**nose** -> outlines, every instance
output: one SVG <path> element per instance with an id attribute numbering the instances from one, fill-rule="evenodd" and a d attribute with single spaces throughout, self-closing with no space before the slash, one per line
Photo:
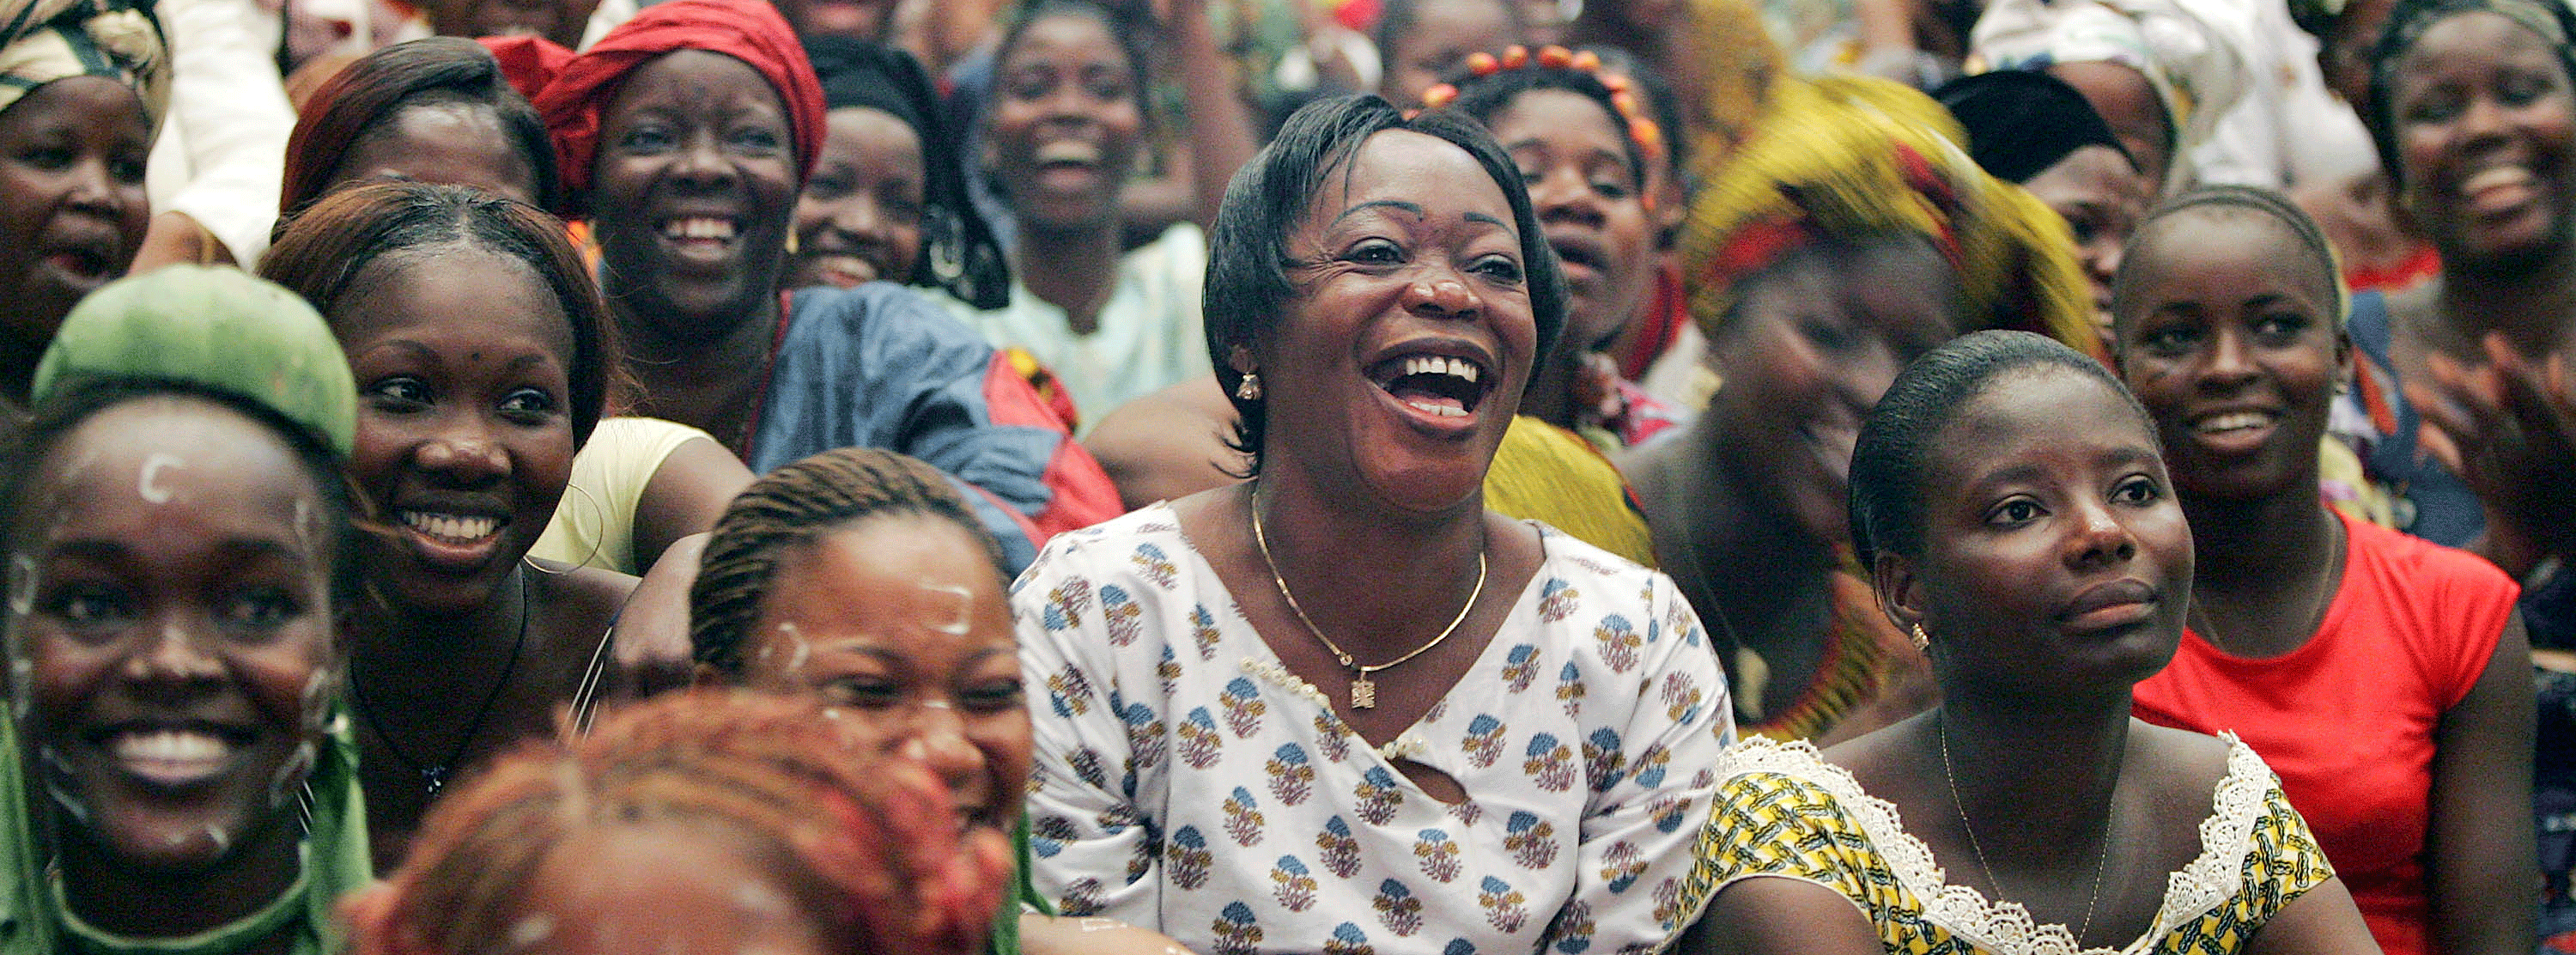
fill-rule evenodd
<path id="1" fill-rule="evenodd" d="M 2124 241 L 2106 232 L 2098 235 L 2082 250 L 2089 275 L 2098 290 L 2107 293 L 2120 267 L 2125 249 Z"/>
<path id="2" fill-rule="evenodd" d="M 2070 519 L 2074 524 L 2066 554 L 2069 565 L 2078 569 L 2089 569 L 2125 563 L 2136 556 L 2138 544 L 2135 537 L 2106 501 L 2087 499 L 2077 501 Z"/>
<path id="3" fill-rule="evenodd" d="M 73 165 L 68 174 L 70 181 L 64 200 L 70 209 L 110 218 L 118 218 L 122 206 L 117 179 L 109 170 L 107 160 L 102 157 L 90 156 Z"/>
<path id="4" fill-rule="evenodd" d="M 1568 165 L 1548 170 L 1531 183 L 1530 198 L 1543 224 L 1567 223 L 1599 228 L 1603 223 L 1604 211 L 1601 207 L 1601 198 L 1579 169 Z"/>
<path id="5" fill-rule="evenodd" d="M 506 477 L 510 472 L 510 459 L 506 449 L 494 439 L 486 428 L 461 425 L 430 437 L 416 446 L 413 463 L 421 469 L 444 477 L 458 484 L 476 485 Z"/>
<path id="6" fill-rule="evenodd" d="M 2216 329 L 2210 340 L 2208 356 L 2199 379 L 2199 387 L 2205 391 L 2230 391 L 2254 379 L 2260 374 L 2244 336 L 2231 323 Z"/>
<path id="7" fill-rule="evenodd" d="M 125 661 L 124 674 L 141 686 L 180 690 L 220 680 L 226 671 L 222 661 L 208 651 L 191 626 L 193 621 L 182 619 L 177 611 L 169 611 L 152 621 L 153 631 L 147 638 L 147 644 Z"/>
<path id="8" fill-rule="evenodd" d="M 1408 285 L 1403 303 L 1408 310 L 1420 315 L 1454 320 L 1472 318 L 1482 311 L 1481 299 L 1462 277 L 1450 272 L 1418 278 Z"/>
<path id="9" fill-rule="evenodd" d="M 689 136 L 680 147 L 669 175 L 681 183 L 707 189 L 730 185 L 739 173 L 736 167 L 725 154 L 715 130 L 702 130 Z"/>
<path id="10" fill-rule="evenodd" d="M 968 736 L 965 720 L 950 701 L 943 699 L 926 700 L 914 707 L 909 735 L 900 745 L 903 754 L 920 759 L 962 799 L 971 799 L 979 795 L 988 798 L 1008 798 L 1008 794 L 977 793 L 976 788 L 985 775 L 985 761 L 982 751 Z"/>

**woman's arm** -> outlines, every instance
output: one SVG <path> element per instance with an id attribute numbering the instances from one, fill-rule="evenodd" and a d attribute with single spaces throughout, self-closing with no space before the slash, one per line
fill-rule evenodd
<path id="1" fill-rule="evenodd" d="M 2520 613 L 2510 616 L 2481 677 L 2464 698 L 2444 714 L 2435 732 L 2427 870 L 2435 950 L 2450 955 L 2524 955 L 2533 948 L 2534 909 L 2539 883 L 2532 813 L 2535 705 L 2530 648 Z"/>
<path id="2" fill-rule="evenodd" d="M 1242 98 L 1233 60 L 1220 51 L 1210 24 L 1206 0 L 1156 0 L 1155 12 L 1177 55 L 1187 117 L 1191 185 L 1195 200 L 1193 219 L 1203 228 L 1212 228 L 1230 178 L 1258 149 L 1250 114 Z"/>
<path id="3" fill-rule="evenodd" d="M 2329 878 L 2283 906 L 2257 933 L 2246 950 L 2247 955 L 2377 955 L 2381 950 L 2367 929 L 2347 888 L 2339 878 Z"/>
<path id="4" fill-rule="evenodd" d="M 1142 804 L 1160 804 L 1160 794 L 1141 794 L 1126 722 L 1111 704 L 1118 687 L 1106 622 L 1098 602 L 1088 599 L 1103 584 L 1085 572 L 1097 563 L 1066 538 L 1047 548 L 1014 585 L 1013 603 L 1021 648 L 1021 667 L 1029 686 L 1035 780 L 1027 801 L 1032 866 L 1028 880 L 1066 917 L 1101 915 L 1144 927 L 1159 927 L 1162 848 L 1157 826 Z"/>
<path id="5" fill-rule="evenodd" d="M 1885 950 L 1870 923 L 1848 899 L 1821 885 L 1789 878 L 1757 877 L 1740 880 L 1720 890 L 1709 904 L 1704 915 L 1680 936 L 1674 950 L 1677 955 L 1879 955 Z"/>
<path id="6" fill-rule="evenodd" d="M 724 447 L 709 437 L 693 437 L 673 449 L 651 476 L 636 505 L 632 535 L 634 568 L 653 568 L 667 547 L 682 537 L 709 532 L 735 496 L 754 480 L 754 475 Z"/>

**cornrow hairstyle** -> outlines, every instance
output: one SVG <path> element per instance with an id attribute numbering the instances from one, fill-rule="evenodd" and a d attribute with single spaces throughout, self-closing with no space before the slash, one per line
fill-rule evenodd
<path id="1" fill-rule="evenodd" d="M 395 259 L 406 265 L 461 247 L 483 249 L 523 263 L 552 291 L 570 327 L 575 351 L 566 357 L 569 407 L 577 446 L 584 443 L 614 396 L 626 388 L 613 358 L 619 353 L 612 321 L 580 253 L 570 244 L 559 221 L 531 206 L 464 187 L 390 182 L 334 192 L 282 225 L 277 240 L 260 260 L 260 275 L 301 295 L 330 322 L 341 320 L 335 308 L 361 290 L 359 281 L 378 260 Z"/>
<path id="2" fill-rule="evenodd" d="M 259 400 L 194 382 L 150 377 L 85 377 L 68 382 L 32 409 L 29 417 L 13 430 L 0 429 L 7 439 L 0 446 L 0 552 L 16 547 L 20 533 L 42 517 L 30 507 L 40 464 L 79 426 L 101 413 L 139 399 L 158 397 L 187 398 L 220 407 L 269 429 L 293 455 L 315 487 L 320 504 L 321 538 L 332 558 L 331 594 L 336 606 L 350 606 L 361 592 L 360 563 L 355 557 L 362 498 L 345 475 L 341 457 L 323 437 Z"/>
<path id="3" fill-rule="evenodd" d="M 568 732 L 530 739 L 432 806 L 403 867 L 374 895 L 353 906 L 353 951 L 362 955 L 492 955 L 518 950 L 531 930 L 523 906 L 532 888 L 567 844 L 639 830 L 676 828 L 736 846 L 791 894 L 797 916 L 853 953 L 865 951 L 877 918 L 912 914 L 871 911 L 895 848 L 937 804 L 905 805 L 916 787 L 941 792 L 935 779 L 905 774 L 890 778 L 864 742 L 810 700 L 721 691 L 670 694 L 605 714 L 587 734 Z"/>
<path id="4" fill-rule="evenodd" d="M 1426 96 L 1426 107 L 1453 109 L 1490 128 L 1494 115 L 1511 106 L 1521 95 L 1536 90 L 1562 90 L 1593 100 L 1607 115 L 1623 140 L 1633 187 L 1643 190 L 1649 164 L 1663 161 L 1660 154 L 1650 157 L 1639 139 L 1642 126 L 1631 121 L 1636 109 L 1635 93 L 1625 89 L 1615 92 L 1603 81 L 1598 55 L 1573 54 L 1580 62 L 1552 66 L 1550 57 L 1530 57 L 1518 68 L 1481 68 L 1482 59 L 1444 79 L 1449 98 L 1436 85 Z M 1620 94 L 1628 97 L 1630 103 L 1624 109 L 1617 99 Z M 1653 141 L 1663 143 L 1660 125 Z M 1445 99 L 1445 104 L 1430 101 L 1434 98 Z"/>
<path id="5" fill-rule="evenodd" d="M 2548 40 L 2562 71 L 2562 83 L 2576 85 L 2576 15 L 2564 0 L 2395 0 L 2372 51 L 2368 95 L 2360 114 L 2371 134 L 2382 166 L 2394 184 L 2404 185 L 2405 171 L 2398 147 L 2392 88 L 2400 61 L 2432 26 L 2451 17 L 2472 12 L 2489 12 L 2503 16 Z"/>
<path id="6" fill-rule="evenodd" d="M 1879 552 L 1915 557 L 1923 552 L 1925 477 L 1934 442 L 1960 408 L 2007 375 L 2034 369 L 2064 369 L 2088 377 L 2121 397 L 2137 416 L 2138 426 L 2153 439 L 2152 418 L 2102 363 L 2048 337 L 2019 331 L 1986 330 L 1959 337 L 1922 356 L 1902 371 L 1866 418 L 1856 443 L 1848 479 L 1849 521 L 1856 552 L 1863 567 L 1873 566 Z"/>
<path id="7" fill-rule="evenodd" d="M 286 147 L 280 212 L 288 217 L 319 199 L 343 173 L 342 164 L 351 145 L 389 132 L 392 121 L 408 108 L 445 105 L 479 106 L 491 110 L 519 156 L 528 163 L 535 202 L 548 212 L 563 213 L 568 206 L 552 141 L 534 107 L 509 82 L 495 56 L 478 42 L 456 37 L 430 37 L 392 45 L 365 56 L 325 81 L 304 104 Z"/>
<path id="8" fill-rule="evenodd" d="M 914 515 L 948 520 L 980 542 L 1002 578 L 1010 577 L 1001 550 L 948 477 L 930 465 L 895 452 L 872 448 L 845 448 L 817 454 L 772 471 L 749 486 L 730 505 L 715 526 L 690 593 L 691 641 L 695 660 L 730 676 L 739 676 L 745 663 L 741 651 L 760 615 L 782 552 L 861 520 L 882 515 Z"/>
<path id="9" fill-rule="evenodd" d="M 1327 180 L 1344 169 L 1366 140 L 1382 131 L 1405 130 L 1435 137 L 1468 153 L 1502 193 L 1511 212 L 1537 335 L 1535 356 L 1549 354 L 1564 323 L 1567 292 L 1557 260 L 1542 231 L 1517 166 L 1483 126 L 1445 110 L 1407 116 L 1375 94 L 1356 94 L 1313 101 L 1288 118 L 1277 136 L 1238 171 L 1229 183 L 1209 235 L 1208 269 L 1203 291 L 1204 335 L 1215 372 L 1239 419 L 1227 445 L 1249 457 L 1245 477 L 1260 473 L 1267 399 L 1245 399 L 1237 391 L 1244 372 L 1233 367 L 1231 352 L 1237 346 L 1250 348 L 1276 331 L 1297 294 L 1288 242 Z"/>
<path id="10" fill-rule="evenodd" d="M 2152 239 L 2163 237 L 2154 227 L 2186 214 L 2227 211 L 2264 215 L 2281 224 L 2298 239 L 2315 270 L 2314 279 L 2324 293 L 2320 301 L 2331 303 L 2332 317 L 2339 328 L 2348 318 L 2349 294 L 2340 279 L 2340 260 L 2331 242 L 2309 214 L 2281 193 L 2268 189 L 2237 185 L 2197 186 L 2160 204 L 2136 224 L 2113 281 L 2112 315 L 2115 329 L 2126 327 L 2137 296 L 2141 262 L 2151 259 Z"/>

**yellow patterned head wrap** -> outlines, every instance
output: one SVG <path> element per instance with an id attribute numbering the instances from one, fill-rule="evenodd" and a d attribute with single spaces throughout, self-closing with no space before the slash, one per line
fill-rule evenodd
<path id="1" fill-rule="evenodd" d="M 1996 326 L 2038 332 L 2099 356 L 2089 286 L 2076 260 L 2065 221 L 2029 194 L 1982 171 L 1959 145 L 1963 135 L 1955 120 L 1931 98 L 1900 84 L 1874 79 L 1835 77 L 1811 81 L 1783 80 L 1773 89 L 1755 136 L 1730 155 L 1711 163 L 1681 235 L 1680 245 L 1691 310 L 1703 332 L 1714 338 L 1736 301 L 1737 283 L 1796 249 L 1821 240 L 1900 234 L 1923 235 L 1956 265 L 1974 330 Z"/>
<path id="2" fill-rule="evenodd" d="M 166 109 L 170 70 L 166 42 L 149 0 L 0 0 L 0 111 L 47 82 L 78 76 L 102 76 L 132 88 L 143 103 L 148 124 L 157 131 Z"/>

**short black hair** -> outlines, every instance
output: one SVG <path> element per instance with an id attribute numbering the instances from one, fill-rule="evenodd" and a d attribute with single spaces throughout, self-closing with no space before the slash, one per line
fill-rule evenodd
<path id="1" fill-rule="evenodd" d="M 2152 418 L 2103 364 L 2048 337 L 2026 332 L 1989 329 L 1959 337 L 1920 357 L 1897 377 L 1869 414 L 1856 442 L 1848 478 L 1849 523 L 1856 552 L 1864 567 L 1873 565 L 1879 552 L 1914 557 L 1922 554 L 1926 466 L 1935 439 L 1960 408 L 2006 374 L 2037 368 L 2067 369 L 2093 379 L 2120 396 L 2134 410 L 2153 441 Z"/>
<path id="2" fill-rule="evenodd" d="M 1568 67 L 1551 67 L 1534 63 L 1518 69 L 1499 70 L 1485 77 L 1463 72 L 1448 80 L 1460 93 L 1447 107 L 1490 127 L 1494 115 L 1511 106 L 1521 95 L 1536 90 L 1559 90 L 1585 97 L 1605 112 L 1622 139 L 1634 188 L 1644 189 L 1648 161 L 1625 112 L 1615 103 L 1612 92 L 1595 73 Z"/>
<path id="3" fill-rule="evenodd" d="M 2461 14 L 2495 10 L 2498 5 L 2490 0 L 2395 0 L 2372 51 L 2368 95 L 2360 114 L 2371 134 L 2382 165 L 2392 183 L 2404 184 L 2404 170 L 2397 144 L 2392 87 L 2399 59 L 2411 50 L 2429 28 L 2440 21 Z M 2535 0 L 2521 5 L 2545 10 L 2553 17 L 2563 39 L 2551 44 L 2565 80 L 2576 86 L 2576 52 L 2567 40 L 2576 40 L 2576 15 L 2563 0 Z"/>
<path id="4" fill-rule="evenodd" d="M 2137 272 L 2150 257 L 2143 254 L 2150 244 L 2151 228 L 2180 215 L 2193 212 L 2224 211 L 2268 216 L 2296 236 L 2315 268 L 2317 282 L 2324 294 L 2320 301 L 2337 313 L 2328 317 L 2340 327 L 2345 318 L 2341 304 L 2345 296 L 2332 243 L 2312 217 L 2288 197 L 2270 189 L 2238 185 L 2210 185 L 2193 188 L 2158 205 L 2136 224 L 2113 282 L 2112 316 L 2115 330 L 2128 326 L 2126 319 L 2136 295 Z M 2113 349 L 2115 356 L 2119 349 L 2115 335 Z"/>
<path id="5" fill-rule="evenodd" d="M 189 398 L 229 410 L 274 433 L 294 457 L 316 489 L 321 503 L 323 539 L 329 546 L 331 596 L 336 607 L 351 607 L 362 591 L 356 547 L 362 498 L 347 479 L 342 459 L 329 440 L 259 400 L 197 382 L 159 377 L 87 375 L 68 378 L 30 409 L 29 417 L 0 441 L 0 551 L 15 547 L 19 536 L 37 516 L 28 507 L 40 464 L 73 432 L 96 415 L 136 400 L 158 397 Z"/>
<path id="6" fill-rule="evenodd" d="M 1511 210 L 1538 335 L 1536 355 L 1548 355 L 1563 325 L 1567 294 L 1557 261 L 1543 234 L 1516 165 L 1482 125 L 1445 110 L 1409 117 L 1372 93 L 1315 100 L 1290 117 L 1277 137 L 1232 177 L 1208 239 L 1208 265 L 1203 294 L 1205 340 L 1220 384 L 1240 416 L 1231 446 L 1251 456 L 1249 473 L 1258 474 L 1266 421 L 1263 402 L 1234 396 L 1243 373 L 1231 366 L 1231 349 L 1251 345 L 1276 329 L 1295 294 L 1287 242 L 1327 178 L 1344 167 L 1367 139 L 1383 131 L 1402 130 L 1430 135 L 1467 151 L 1501 190 Z"/>
<path id="7" fill-rule="evenodd" d="M 1102 23 L 1129 62 L 1131 77 L 1130 91 L 1148 125 L 1153 122 L 1150 94 L 1150 68 L 1142 38 L 1151 27 L 1122 6 L 1115 6 L 1096 0 L 1037 0 L 1023 5 L 1007 24 L 993 54 L 993 77 L 987 95 L 993 100 L 1002 96 L 1005 86 L 1001 72 L 1011 53 L 1016 50 L 1028 29 L 1040 21 L 1061 16 L 1086 17 Z"/>

